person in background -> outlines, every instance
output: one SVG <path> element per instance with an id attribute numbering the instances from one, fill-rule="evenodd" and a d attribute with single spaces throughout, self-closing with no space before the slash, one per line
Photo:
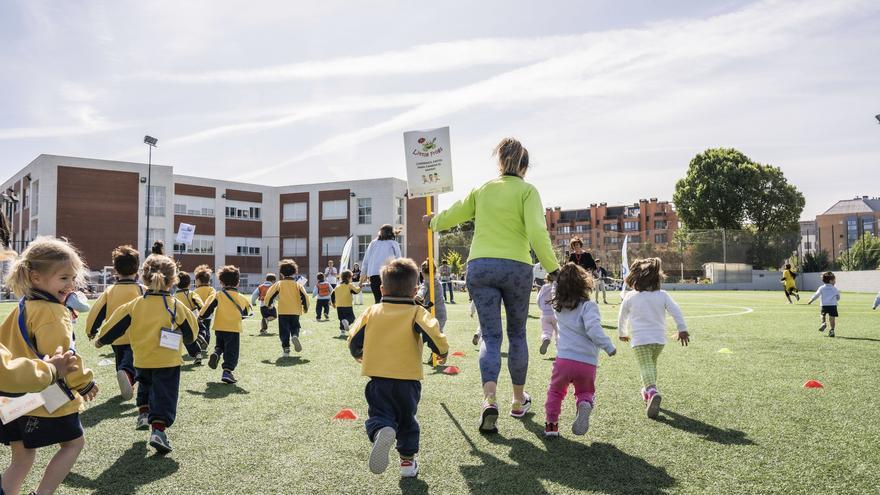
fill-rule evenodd
<path id="1" fill-rule="evenodd" d="M 165 255 L 164 243 L 162 240 L 158 240 L 153 243 L 151 250 L 151 254 L 161 255 Z"/>
<path id="2" fill-rule="evenodd" d="M 799 302 L 799 296 L 796 281 L 797 273 L 792 270 L 791 264 L 786 264 L 782 277 L 780 280 L 783 285 L 785 297 L 791 305 L 792 303 L 791 298 L 792 294 Z"/>
<path id="3" fill-rule="evenodd" d="M 571 237 L 570 244 L 571 252 L 568 261 L 577 264 L 586 270 L 588 274 L 592 274 L 596 271 L 597 267 L 596 263 L 591 254 L 583 249 L 583 242 L 580 236 Z"/>
<path id="4" fill-rule="evenodd" d="M 360 289 L 361 273 L 360 264 L 355 263 L 352 269 L 352 284 L 359 289 Z M 354 294 L 354 298 L 353 303 L 357 305 L 363 305 L 363 294 L 361 290 Z"/>
<path id="5" fill-rule="evenodd" d="M 334 265 L 334 261 L 330 260 L 328 262 L 328 266 L 325 268 L 324 273 L 326 281 L 331 285 L 331 288 L 335 288 L 337 284 L 338 269 Z"/>
<path id="6" fill-rule="evenodd" d="M 270 307 L 265 304 L 266 295 L 268 291 L 277 280 L 276 274 L 268 273 L 264 282 L 259 285 L 253 292 L 251 298 L 251 304 L 256 305 L 258 300 L 261 316 L 261 323 L 260 334 L 264 335 L 268 334 L 268 323 L 276 319 L 277 313 Z"/>
<path id="7" fill-rule="evenodd" d="M 380 275 L 382 267 L 392 260 L 402 256 L 399 243 L 397 242 L 395 232 L 393 228 L 390 224 L 384 224 L 380 229 L 376 238 L 369 245 L 362 260 L 363 268 L 363 273 L 361 277 L 361 282 L 369 282 L 375 303 L 381 302 L 382 296 L 380 289 L 381 285 L 381 279 Z"/>
<path id="8" fill-rule="evenodd" d="M 606 282 L 609 276 L 607 270 L 603 267 L 600 259 L 596 259 L 595 262 L 597 267 L 595 271 L 595 291 L 597 302 L 598 300 L 598 293 L 601 292 L 602 296 L 603 304 L 607 304 L 606 286 Z"/>
<path id="9" fill-rule="evenodd" d="M 331 285 L 325 280 L 325 275 L 322 273 L 318 273 L 317 278 L 317 282 L 313 290 L 313 296 L 315 297 L 316 319 L 317 321 L 321 321 L 321 316 L 323 312 L 325 320 L 329 321 L 329 316 L 330 302 L 333 289 Z"/>
<path id="10" fill-rule="evenodd" d="M 439 275 L 443 290 L 443 295 L 444 301 L 455 305 L 454 296 L 454 290 L 452 280 L 452 273 L 451 268 L 444 259 L 439 266 Z M 446 297 L 448 292 L 448 298 Z"/>
<path id="11" fill-rule="evenodd" d="M 830 323 L 829 337 L 835 338 L 836 320 L 839 316 L 838 309 L 838 304 L 840 300 L 840 292 L 835 286 L 836 278 L 833 272 L 828 271 L 822 274 L 823 285 L 818 288 L 807 304 L 811 304 L 817 299 L 821 299 L 821 308 L 820 312 L 821 318 L 820 332 L 824 332 L 827 327 L 826 320 L 826 315 Z"/>

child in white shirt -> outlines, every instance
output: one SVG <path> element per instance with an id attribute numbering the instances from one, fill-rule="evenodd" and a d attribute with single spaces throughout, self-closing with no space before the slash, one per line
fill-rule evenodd
<path id="1" fill-rule="evenodd" d="M 556 315 L 550 301 L 554 297 L 554 293 L 555 284 L 548 279 L 539 289 L 537 297 L 537 304 L 542 313 L 540 318 L 541 328 L 541 343 L 539 351 L 541 355 L 545 355 L 550 344 L 551 338 L 555 337 L 558 342 L 558 323 Z"/>
<path id="2" fill-rule="evenodd" d="M 667 311 L 676 322 L 678 331 L 677 338 L 684 347 L 689 344 L 689 335 L 683 316 L 679 307 L 666 292 L 659 289 L 664 276 L 659 258 L 647 258 L 634 261 L 624 282 L 635 290 L 627 293 L 620 307 L 618 323 L 618 336 L 621 341 L 630 342 L 636 356 L 643 384 L 641 395 L 646 404 L 646 415 L 653 420 L 659 415 L 661 397 L 657 387 L 657 360 L 666 343 L 665 324 L 665 316 Z"/>
<path id="3" fill-rule="evenodd" d="M 549 302 L 558 322 L 557 357 L 554 363 L 545 406 L 545 436 L 552 437 L 559 435 L 558 424 L 562 402 L 567 394 L 569 386 L 573 384 L 577 406 L 577 414 L 572 424 L 572 432 L 576 435 L 583 435 L 589 430 L 589 419 L 594 406 L 595 382 L 600 348 L 610 356 L 616 355 L 616 348 L 601 326 L 601 318 L 597 303 L 590 300 L 594 281 L 585 269 L 573 263 L 568 263 L 560 270 L 553 297 Z M 543 288 L 553 284 L 547 283 Z"/>
<path id="4" fill-rule="evenodd" d="M 878 294 L 873 304 L 872 310 L 876 310 L 878 306 L 879 308 L 880 306 L 880 292 L 878 292 Z"/>
<path id="5" fill-rule="evenodd" d="M 818 288 L 807 304 L 810 304 L 817 299 L 821 299 L 821 324 L 818 331 L 822 332 L 827 328 L 826 319 L 827 314 L 830 323 L 829 337 L 835 337 L 836 318 L 839 316 L 837 308 L 840 297 L 840 291 L 835 287 L 836 277 L 832 272 L 824 272 L 822 276 L 823 285 Z"/>

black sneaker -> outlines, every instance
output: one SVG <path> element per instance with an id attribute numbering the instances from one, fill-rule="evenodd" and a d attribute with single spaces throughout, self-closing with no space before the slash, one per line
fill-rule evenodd
<path id="1" fill-rule="evenodd" d="M 481 432 L 496 433 L 497 429 L 496 425 L 499 413 L 494 401 L 484 400 L 482 407 L 479 429 Z"/>
<path id="2" fill-rule="evenodd" d="M 199 347 L 201 351 L 205 351 L 208 347 L 208 343 L 204 336 L 200 335 L 196 338 L 196 342 Z"/>
<path id="3" fill-rule="evenodd" d="M 835 333 L 833 329 L 831 329 L 828 334 L 829 337 L 833 338 L 835 337 Z"/>
<path id="4" fill-rule="evenodd" d="M 221 377 L 221 382 L 229 384 L 233 384 L 237 382 L 231 371 L 225 370 L 224 370 Z"/>
<path id="5" fill-rule="evenodd" d="M 210 355 L 208 364 L 211 369 L 216 369 L 218 365 L 220 357 L 216 352 Z"/>

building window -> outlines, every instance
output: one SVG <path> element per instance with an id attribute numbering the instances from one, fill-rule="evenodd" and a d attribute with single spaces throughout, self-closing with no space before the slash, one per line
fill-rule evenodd
<path id="1" fill-rule="evenodd" d="M 358 224 L 372 224 L 372 207 L 371 198 L 358 198 Z"/>
<path id="2" fill-rule="evenodd" d="M 561 234 L 559 235 L 565 234 L 569 234 L 570 232 L 570 226 L 561 226 L 557 228 L 557 234 Z"/>
<path id="3" fill-rule="evenodd" d="M 806 241 L 803 243 L 803 247 L 804 251 L 808 251 L 808 252 L 812 250 L 812 244 L 810 241 Z"/>
<path id="4" fill-rule="evenodd" d="M 321 238 L 320 253 L 323 256 L 337 256 L 341 255 L 345 244 L 348 238 L 345 236 L 330 236 Z"/>
<path id="5" fill-rule="evenodd" d="M 31 215 L 34 216 L 39 213 L 39 181 L 35 181 L 30 184 L 31 192 Z"/>
<path id="6" fill-rule="evenodd" d="M 165 229 L 156 229 L 151 228 L 148 232 L 149 239 L 148 237 L 147 241 L 147 245 L 152 246 L 153 243 L 158 240 L 165 242 Z"/>
<path id="7" fill-rule="evenodd" d="M 615 236 L 608 236 L 610 237 L 605 237 L 605 245 L 616 245 L 621 244 L 621 242 L 619 238 Z"/>
<path id="8" fill-rule="evenodd" d="M 396 206 L 396 221 L 397 225 L 403 225 L 405 216 L 405 198 L 395 198 Z"/>
<path id="9" fill-rule="evenodd" d="M 177 215 L 201 216 L 214 217 L 215 213 L 215 199 L 202 197 L 190 196 L 174 195 L 174 213 Z"/>
<path id="10" fill-rule="evenodd" d="M 663 234 L 655 234 L 654 236 L 654 240 L 656 244 L 665 244 L 668 242 L 666 233 L 661 233 Z"/>
<path id="11" fill-rule="evenodd" d="M 628 221 L 624 222 L 624 230 L 627 231 L 635 231 L 639 230 L 639 222 L 635 221 Z"/>
<path id="12" fill-rule="evenodd" d="M 847 218 L 847 235 L 848 245 L 855 243 L 858 239 L 858 223 L 856 218 Z"/>
<path id="13" fill-rule="evenodd" d="M 174 246 L 174 252 L 177 254 L 214 254 L 214 238 L 215 237 L 195 234 L 192 243 L 188 245 L 175 243 Z"/>
<path id="14" fill-rule="evenodd" d="M 654 229 L 657 230 L 665 230 L 668 228 L 668 224 L 666 220 L 655 220 L 654 223 Z"/>
<path id="15" fill-rule="evenodd" d="M 363 260 L 367 249 L 372 240 L 372 235 L 360 235 L 357 237 L 358 245 L 358 252 L 357 259 L 361 261 Z"/>
<path id="16" fill-rule="evenodd" d="M 226 255 L 235 256 L 257 256 L 261 255 L 262 238 L 234 237 L 227 237 L 225 242 L 226 250 Z"/>
<path id="17" fill-rule="evenodd" d="M 616 223 L 609 223 L 604 225 L 604 229 L 606 232 L 613 231 L 618 231 L 618 224 Z"/>
<path id="18" fill-rule="evenodd" d="M 575 228 L 575 232 L 578 233 L 585 233 L 589 231 L 589 226 L 583 225 L 576 225 Z"/>
<path id="19" fill-rule="evenodd" d="M 37 237 L 39 235 L 38 226 L 38 219 L 32 219 L 30 223 L 30 232 L 33 238 Z"/>
<path id="20" fill-rule="evenodd" d="M 407 256 L 406 251 L 406 246 L 405 242 L 404 235 L 400 234 L 398 234 L 395 239 L 398 243 L 399 244 L 402 256 L 405 257 Z"/>
<path id="21" fill-rule="evenodd" d="M 343 219 L 348 218 L 348 200 L 329 200 L 322 202 L 322 220 Z"/>
<path id="22" fill-rule="evenodd" d="M 307 221 L 307 202 L 297 202 L 295 203 L 287 203 L 283 205 L 283 222 Z"/>
<path id="23" fill-rule="evenodd" d="M 283 257 L 305 257 L 308 255 L 307 250 L 307 238 L 303 237 L 295 237 L 291 238 L 283 238 Z"/>
<path id="24" fill-rule="evenodd" d="M 165 186 L 151 186 L 149 188 L 149 195 L 147 207 L 148 213 L 150 216 L 163 217 L 165 216 Z"/>
<path id="25" fill-rule="evenodd" d="M 876 235 L 874 228 L 875 222 L 874 218 L 866 217 L 862 219 L 862 230 L 863 234 L 866 233 L 870 233 Z"/>

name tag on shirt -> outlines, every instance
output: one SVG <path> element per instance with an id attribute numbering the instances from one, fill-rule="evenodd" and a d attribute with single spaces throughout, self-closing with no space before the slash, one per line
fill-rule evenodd
<path id="1" fill-rule="evenodd" d="M 7 424 L 33 411 L 42 406 L 51 414 L 72 400 L 71 394 L 60 384 L 56 382 L 39 393 L 30 393 L 17 397 L 0 397 L 0 422 Z"/>
<path id="2" fill-rule="evenodd" d="M 44 401 L 44 406 L 50 414 L 54 412 L 61 407 L 73 400 L 73 396 L 67 388 L 60 383 L 56 382 L 45 389 L 40 394 Z"/>
<path id="3" fill-rule="evenodd" d="M 182 342 L 182 333 L 179 331 L 175 331 L 169 328 L 162 328 L 160 336 L 160 347 L 161 347 L 173 350 L 179 350 Z"/>

